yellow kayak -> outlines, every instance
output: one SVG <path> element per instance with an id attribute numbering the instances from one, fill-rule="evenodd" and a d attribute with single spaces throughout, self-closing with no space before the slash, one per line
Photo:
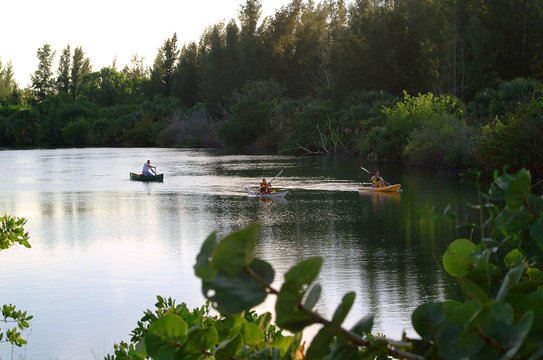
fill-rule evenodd
<path id="1" fill-rule="evenodd" d="M 401 184 L 393 184 L 395 185 L 390 185 L 383 187 L 379 187 L 363 186 L 359 188 L 360 191 L 364 191 L 381 192 L 397 192 L 400 190 Z"/>

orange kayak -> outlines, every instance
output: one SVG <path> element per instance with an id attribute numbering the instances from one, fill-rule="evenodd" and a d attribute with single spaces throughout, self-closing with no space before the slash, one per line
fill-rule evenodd
<path id="1" fill-rule="evenodd" d="M 401 184 L 393 184 L 395 185 L 390 185 L 383 187 L 379 187 L 363 186 L 359 188 L 360 191 L 364 191 L 381 192 L 397 192 L 400 190 Z"/>

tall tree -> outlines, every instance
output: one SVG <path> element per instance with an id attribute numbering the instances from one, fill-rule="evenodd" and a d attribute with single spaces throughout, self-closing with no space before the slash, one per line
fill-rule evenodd
<path id="1" fill-rule="evenodd" d="M 170 40 L 170 37 L 165 41 L 163 46 L 159 50 L 151 71 L 151 80 L 153 84 L 153 88 L 161 94 L 169 98 L 172 94 L 175 68 L 177 64 L 180 52 L 177 47 L 177 36 L 175 32 Z"/>
<path id="2" fill-rule="evenodd" d="M 55 53 L 49 44 L 45 44 L 43 47 L 38 49 L 37 53 L 37 57 L 39 61 L 38 68 L 31 77 L 32 84 L 32 88 L 38 101 L 43 101 L 49 93 L 50 94 L 54 88 L 54 82 L 52 70 L 52 65 Z"/>
<path id="3" fill-rule="evenodd" d="M 202 100 L 208 107 L 209 111 L 215 111 L 227 92 L 225 88 L 230 86 L 225 81 L 226 56 L 225 47 L 225 28 L 224 23 L 214 25 L 212 28 L 207 29 L 200 43 L 200 51 L 202 55 L 202 64 L 201 73 L 200 92 Z"/>
<path id="4" fill-rule="evenodd" d="M 57 71 L 56 88 L 59 93 L 63 93 L 67 94 L 70 89 L 70 81 L 71 59 L 71 54 L 70 45 L 68 44 L 66 48 L 62 52 L 59 62 L 59 66 Z"/>
<path id="5" fill-rule="evenodd" d="M 0 105 L 15 104 L 14 100 L 17 100 L 18 88 L 17 82 L 15 81 L 13 69 L 11 61 L 8 62 L 5 67 L 4 67 L 0 58 Z"/>
<path id="6" fill-rule="evenodd" d="M 244 83 L 248 80 L 259 79 L 262 75 L 262 69 L 258 60 L 260 49 L 260 42 L 257 27 L 261 14 L 262 4 L 260 0 L 247 0 L 245 4 L 241 6 L 238 17 L 240 24 L 240 32 L 239 36 L 240 46 L 239 53 L 241 65 L 241 71 L 240 76 L 242 76 L 241 82 Z"/>
<path id="7" fill-rule="evenodd" d="M 143 96 L 143 82 L 147 79 L 149 71 L 144 66 L 143 62 L 144 58 L 134 54 L 131 60 L 130 65 L 126 65 L 121 72 L 126 76 L 127 80 L 131 83 L 131 92 L 132 96 L 141 97 Z"/>
<path id="8" fill-rule="evenodd" d="M 180 59 L 175 73 L 174 90 L 174 95 L 180 98 L 183 104 L 188 107 L 191 107 L 199 101 L 199 92 L 200 74 L 201 60 L 197 45 L 194 41 L 183 47 L 180 53 Z"/>
<path id="9" fill-rule="evenodd" d="M 278 80 L 281 86 L 287 87 L 290 82 L 293 69 L 290 67 L 293 56 L 296 50 L 296 28 L 299 22 L 299 18 L 302 8 L 302 0 L 293 0 L 291 4 L 283 7 L 277 11 L 273 17 L 266 20 L 262 27 L 261 35 L 262 47 L 262 55 L 261 60 L 264 66 L 268 78 L 274 78 Z"/>
<path id="10" fill-rule="evenodd" d="M 79 96 L 79 87 L 81 83 L 83 76 L 90 73 L 91 69 L 90 60 L 86 58 L 83 50 L 80 46 L 74 49 L 71 72 L 70 91 L 74 99 Z"/>

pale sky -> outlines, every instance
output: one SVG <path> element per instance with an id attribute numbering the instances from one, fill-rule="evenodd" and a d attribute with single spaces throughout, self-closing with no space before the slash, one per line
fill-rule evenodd
<path id="1" fill-rule="evenodd" d="M 38 63 L 36 55 L 38 49 L 48 42 L 56 53 L 53 68 L 56 77 L 59 56 L 68 43 L 73 53 L 74 47 L 81 46 L 86 56 L 90 58 L 93 71 L 97 71 L 103 67 L 111 65 L 116 56 L 117 69 L 121 69 L 129 63 L 134 53 L 144 57 L 145 66 L 151 66 L 159 47 L 176 32 L 179 48 L 191 41 L 198 41 L 205 28 L 224 20 L 237 19 L 240 7 L 246 0 L 92 0 L 88 1 L 74 0 L 3 0 L 0 7 L 2 12 L 0 23 L 0 59 L 4 67 L 11 60 L 17 82 L 20 88 L 25 88 L 31 83 L 30 76 L 36 71 Z M 262 0 L 262 17 L 275 14 L 275 10 L 290 3 L 290 0 Z"/>

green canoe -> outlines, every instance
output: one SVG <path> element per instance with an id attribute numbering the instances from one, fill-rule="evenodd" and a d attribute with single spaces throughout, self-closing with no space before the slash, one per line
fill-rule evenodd
<path id="1" fill-rule="evenodd" d="M 137 174 L 130 172 L 130 178 L 131 180 L 149 182 L 163 182 L 163 175 L 165 174 L 160 174 L 152 176 L 145 176 L 141 174 Z"/>

